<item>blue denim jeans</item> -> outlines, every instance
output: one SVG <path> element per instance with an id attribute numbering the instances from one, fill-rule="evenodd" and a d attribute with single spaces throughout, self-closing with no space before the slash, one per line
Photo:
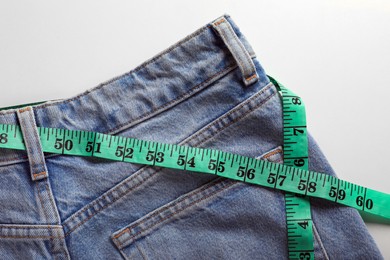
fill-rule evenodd
<path id="1" fill-rule="evenodd" d="M 71 98 L 0 111 L 0 124 L 20 124 L 27 147 L 26 151 L 0 149 L 0 259 L 286 259 L 288 255 L 284 197 L 283 192 L 211 175 L 107 160 L 97 158 L 59 155 L 43 153 L 36 126 L 93 131 L 161 142 L 216 149 L 283 164 L 283 133 L 281 100 L 275 86 L 269 81 L 252 48 L 230 16 L 224 15 L 199 29 L 136 68 Z M 382 256 L 356 210 L 327 201 L 311 198 L 316 259 L 380 259 Z M 309 169 L 336 175 L 313 138 L 309 133 Z"/>

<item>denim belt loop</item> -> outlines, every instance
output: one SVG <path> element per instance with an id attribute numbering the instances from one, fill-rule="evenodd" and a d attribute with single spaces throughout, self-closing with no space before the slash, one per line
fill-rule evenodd
<path id="1" fill-rule="evenodd" d="M 238 66 L 241 71 L 243 78 L 243 80 L 246 86 L 251 85 L 259 79 L 255 66 L 248 52 L 234 31 L 231 25 L 226 18 L 223 16 L 214 21 L 212 24 L 213 28 L 217 31 L 224 42 L 232 54 Z"/>
<path id="2" fill-rule="evenodd" d="M 21 128 L 30 166 L 31 177 L 34 181 L 42 179 L 48 177 L 48 173 L 41 144 L 35 119 L 33 110 L 31 106 L 28 106 L 17 110 L 17 113 L 20 125 Z"/>

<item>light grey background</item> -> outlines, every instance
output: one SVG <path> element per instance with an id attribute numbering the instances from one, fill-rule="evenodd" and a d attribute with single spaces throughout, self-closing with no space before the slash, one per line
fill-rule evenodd
<path id="1" fill-rule="evenodd" d="M 1 1 L 0 9 L 0 107 L 45 100 L 67 98 L 76 95 L 105 81 L 128 71 L 224 13 L 230 14 L 250 42 L 267 73 L 273 76 L 302 97 L 306 104 L 308 126 L 340 178 L 375 189 L 390 193 L 389 109 L 390 90 L 390 5 L 388 1 L 361 0 L 283 1 L 279 0 L 261 1 L 210 1 L 200 0 L 188 2 L 180 0 L 174 1 L 100 1 L 96 0 L 72 1 L 39 1 Z M 368 223 L 368 227 L 386 258 L 390 258 L 389 236 L 390 226 Z"/>

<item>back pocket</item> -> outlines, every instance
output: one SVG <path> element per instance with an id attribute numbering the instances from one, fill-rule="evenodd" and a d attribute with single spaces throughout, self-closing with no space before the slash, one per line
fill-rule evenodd
<path id="1" fill-rule="evenodd" d="M 185 194 L 165 205 L 156 209 L 143 217 L 112 234 L 111 239 L 125 259 L 244 259 L 275 258 L 287 255 L 287 247 L 284 208 L 284 200 L 282 192 L 270 189 L 220 177 L 190 192 Z M 282 159 L 282 148 L 278 147 L 256 158 L 281 163 Z"/>

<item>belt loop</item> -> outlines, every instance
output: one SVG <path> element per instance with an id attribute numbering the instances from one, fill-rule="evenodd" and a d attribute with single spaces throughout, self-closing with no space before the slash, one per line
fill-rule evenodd
<path id="1" fill-rule="evenodd" d="M 48 177 L 48 173 L 40 140 L 35 120 L 34 113 L 31 106 L 27 106 L 18 110 L 17 113 L 25 144 L 30 166 L 31 177 L 34 181 L 42 179 Z"/>
<path id="2" fill-rule="evenodd" d="M 255 66 L 248 52 L 234 31 L 231 25 L 226 18 L 223 16 L 214 21 L 212 24 L 213 28 L 218 32 L 225 44 L 228 48 L 232 54 L 238 65 L 242 73 L 244 83 L 247 86 L 255 82 L 259 79 Z"/>

